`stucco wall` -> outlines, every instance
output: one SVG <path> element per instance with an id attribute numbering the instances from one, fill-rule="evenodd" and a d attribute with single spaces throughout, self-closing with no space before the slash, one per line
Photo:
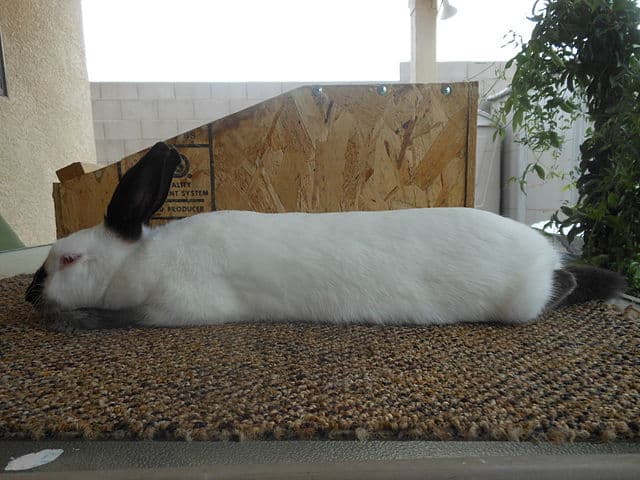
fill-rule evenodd
<path id="1" fill-rule="evenodd" d="M 49 243 L 55 239 L 55 227 L 51 185 L 55 180 L 55 170 L 75 161 L 92 162 L 96 161 L 91 111 L 90 92 L 85 61 L 80 0 L 1 0 L 0 5 L 0 29 L 3 39 L 8 97 L 0 97 L 0 213 L 26 245 Z"/>

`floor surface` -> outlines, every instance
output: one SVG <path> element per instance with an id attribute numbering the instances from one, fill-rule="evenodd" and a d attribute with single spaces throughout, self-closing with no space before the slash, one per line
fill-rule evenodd
<path id="1" fill-rule="evenodd" d="M 68 442 L 46 441 L 0 441 L 0 465 L 3 470 L 11 458 L 48 448 L 65 450 L 55 462 L 35 469 L 42 472 L 97 470 L 153 469 L 229 464 L 283 464 L 304 463 L 311 464 L 376 461 L 383 460 L 414 460 L 434 458 L 548 456 L 583 456 L 585 463 L 591 456 L 606 455 L 625 455 L 632 454 L 637 457 L 640 476 L 640 443 L 615 443 L 603 444 L 581 443 L 559 445 L 506 442 L 433 442 L 411 441 L 406 442 L 388 441 L 353 442 L 325 441 L 247 442 L 153 442 L 149 441 L 131 442 L 98 442 L 84 441 Z"/>

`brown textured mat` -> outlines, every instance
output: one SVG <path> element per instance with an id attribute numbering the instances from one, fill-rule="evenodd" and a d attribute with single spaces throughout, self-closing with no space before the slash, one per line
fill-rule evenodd
<path id="1" fill-rule="evenodd" d="M 28 277 L 0 280 L 0 438 L 173 439 L 262 439 L 361 438 L 576 441 L 583 440 L 636 440 L 640 438 L 640 322 L 604 305 L 589 305 L 549 314 L 538 323 L 526 326 L 468 325 L 437 327 L 396 327 L 283 324 L 249 324 L 177 329 L 142 329 L 64 334 L 47 331 L 22 298 Z"/>

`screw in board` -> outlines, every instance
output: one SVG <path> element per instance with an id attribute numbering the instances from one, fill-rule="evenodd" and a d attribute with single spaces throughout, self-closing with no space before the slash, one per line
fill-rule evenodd
<path id="1" fill-rule="evenodd" d="M 451 95 L 452 91 L 452 87 L 449 85 L 443 85 L 441 88 L 441 92 L 444 96 L 448 96 Z"/>
<path id="2" fill-rule="evenodd" d="M 388 93 L 388 89 L 386 85 L 379 85 L 376 90 L 378 94 L 383 96 L 387 94 Z"/>

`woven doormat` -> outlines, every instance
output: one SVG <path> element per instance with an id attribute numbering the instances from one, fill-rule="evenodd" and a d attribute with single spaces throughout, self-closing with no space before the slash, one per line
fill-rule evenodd
<path id="1" fill-rule="evenodd" d="M 604 305 L 588 305 L 548 314 L 537 323 L 524 326 L 468 325 L 427 327 L 399 326 L 272 324 L 243 324 L 175 329 L 141 329 L 60 333 L 47 330 L 39 317 L 22 300 L 29 278 L 24 276 L 0 280 L 0 439 L 171 439 L 204 440 L 366 439 L 587 441 L 640 439 L 640 322 Z"/>

